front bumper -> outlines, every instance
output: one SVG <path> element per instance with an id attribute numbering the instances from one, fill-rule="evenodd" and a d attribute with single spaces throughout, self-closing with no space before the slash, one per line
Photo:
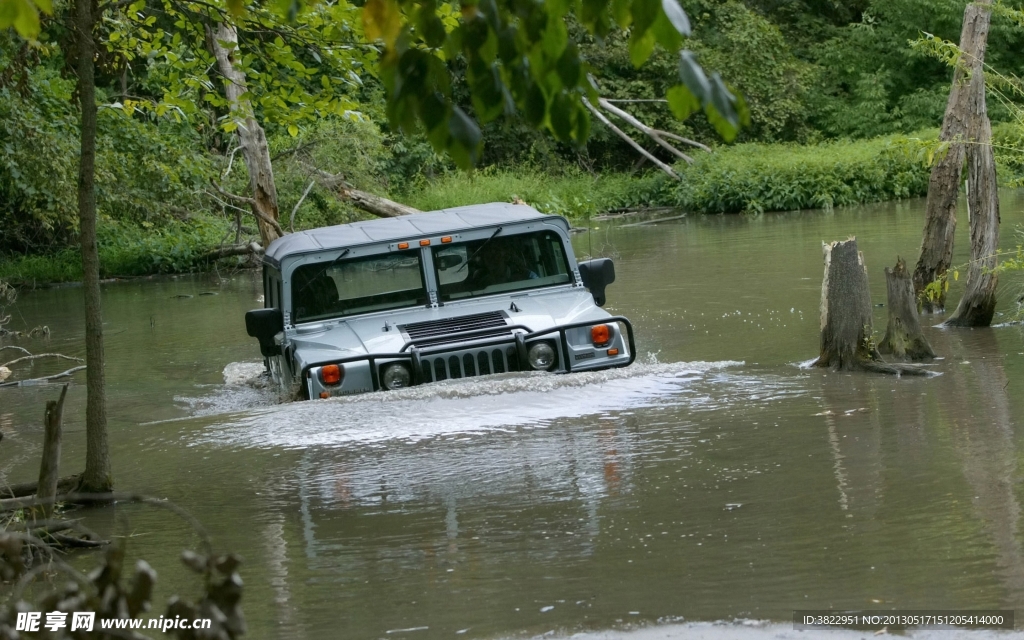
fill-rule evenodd
<path id="1" fill-rule="evenodd" d="M 558 374 L 628 366 L 635 360 L 636 354 L 632 324 L 623 316 L 614 316 L 606 318 L 557 326 L 535 332 L 522 325 L 512 325 L 501 329 L 501 335 L 496 335 L 493 329 L 469 331 L 445 335 L 443 344 L 437 344 L 436 338 L 407 342 L 398 353 L 379 353 L 356 356 L 308 365 L 301 373 L 304 386 L 309 398 L 324 398 L 382 390 L 381 374 L 385 366 L 397 362 L 409 367 L 413 385 L 445 380 L 516 371 L 533 371 L 527 356 L 530 346 L 539 341 L 547 341 L 557 354 L 555 363 L 547 370 Z M 324 385 L 319 377 L 320 368 L 329 364 L 340 365 L 344 371 L 342 381 L 336 385 Z M 602 324 L 609 325 L 611 335 L 608 343 L 596 346 L 590 342 L 590 328 Z"/>

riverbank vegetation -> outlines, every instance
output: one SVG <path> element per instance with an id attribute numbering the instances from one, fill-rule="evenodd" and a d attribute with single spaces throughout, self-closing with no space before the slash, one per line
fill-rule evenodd
<path id="1" fill-rule="evenodd" d="M 750 123 L 730 145 L 715 132 L 715 119 L 699 113 L 681 122 L 662 98 L 677 80 L 678 60 L 660 47 L 637 69 L 628 34 L 612 32 L 601 41 L 569 17 L 566 36 L 589 64 L 601 95 L 650 127 L 707 145 L 712 151 L 680 144 L 690 163 L 638 134 L 640 145 L 679 174 L 679 181 L 654 168 L 609 127 L 594 119 L 586 143 L 537 132 L 522 114 L 483 122 L 482 145 L 475 173 L 458 171 L 450 155 L 436 153 L 426 135 L 398 132 L 386 114 L 383 83 L 368 57 L 351 68 L 353 80 L 333 89 L 332 100 L 346 108 L 291 123 L 277 116 L 282 107 L 268 98 L 254 106 L 266 129 L 283 230 L 338 224 L 368 216 L 322 175 L 343 176 L 346 185 L 424 210 L 518 197 L 541 210 L 577 218 L 628 208 L 671 206 L 693 213 L 761 212 L 834 206 L 922 196 L 927 188 L 928 162 L 938 149 L 936 141 L 952 70 L 941 60 L 910 45 L 925 33 L 956 41 L 964 2 L 919 3 L 912 0 L 843 0 L 822 7 L 810 2 L 780 3 L 763 0 L 689 0 L 682 3 L 694 26 L 687 43 L 707 70 L 718 71 L 744 99 Z M 243 244 L 260 235 L 247 206 L 218 192 L 245 193 L 251 181 L 234 132 L 226 130 L 224 102 L 209 95 L 209 86 L 173 80 L 190 45 L 171 40 L 149 56 L 130 57 L 116 27 L 103 27 L 101 43 L 115 63 L 103 65 L 98 76 L 97 169 L 100 263 L 104 277 L 188 271 L 210 267 L 213 248 Z M 73 102 L 74 79 L 66 70 L 54 19 L 43 21 L 43 39 L 31 45 L 8 29 L 0 35 L 0 276 L 18 283 L 71 280 L 80 277 L 76 192 L 78 111 Z M 1024 171 L 1019 149 L 1024 135 L 1011 110 L 992 101 L 1002 183 L 1016 183 Z M 992 23 L 987 62 L 1011 75 L 1024 74 L 1024 61 L 1015 55 L 1024 37 L 1012 21 L 997 17 Z M 469 86 L 479 80 L 460 58 L 451 64 L 452 98 L 471 116 L 489 108 L 470 94 Z M 179 110 L 146 108 L 146 104 L 165 104 L 169 85 L 178 93 Z M 306 69 L 317 67 L 311 57 L 302 57 Z"/>

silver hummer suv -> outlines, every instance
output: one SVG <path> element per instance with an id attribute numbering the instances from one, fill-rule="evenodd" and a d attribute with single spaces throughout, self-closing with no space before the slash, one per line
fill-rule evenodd
<path id="1" fill-rule="evenodd" d="M 271 243 L 263 258 L 264 307 L 245 314 L 248 335 L 257 338 L 272 379 L 304 398 L 326 398 L 467 377 L 518 371 L 573 372 L 631 365 L 636 355 L 630 321 L 604 312 L 605 287 L 615 279 L 613 262 L 602 258 L 577 264 L 569 238 L 569 225 L 563 217 L 542 214 L 528 206 L 496 203 L 448 209 L 396 218 L 365 221 L 290 234 Z"/>

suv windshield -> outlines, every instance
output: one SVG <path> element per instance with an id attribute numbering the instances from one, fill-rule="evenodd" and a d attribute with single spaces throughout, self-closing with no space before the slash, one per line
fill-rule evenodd
<path id="1" fill-rule="evenodd" d="M 553 231 L 538 232 L 495 237 L 463 243 L 440 246 L 433 249 L 433 261 L 436 271 L 440 297 L 442 301 L 570 283 L 572 279 L 561 237 Z"/>
<path id="2" fill-rule="evenodd" d="M 292 275 L 292 305 L 296 323 L 426 304 L 427 299 L 419 251 L 395 254 L 375 255 L 342 261 L 332 265 L 310 264 L 296 268 Z"/>

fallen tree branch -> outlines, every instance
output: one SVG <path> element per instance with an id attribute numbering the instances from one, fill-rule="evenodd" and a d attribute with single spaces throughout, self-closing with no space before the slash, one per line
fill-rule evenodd
<path id="1" fill-rule="evenodd" d="M 199 259 L 205 261 L 215 260 L 223 258 L 241 255 L 263 255 L 264 249 L 256 242 L 254 241 L 247 244 L 232 245 L 215 249 L 210 251 Z"/>
<path id="2" fill-rule="evenodd" d="M 315 180 L 312 180 L 306 188 L 298 201 L 293 208 L 290 215 L 290 232 L 294 233 L 294 219 L 299 208 L 304 201 L 315 184 Z"/>
<path id="3" fill-rule="evenodd" d="M 599 97 L 598 101 L 599 105 L 611 113 L 617 116 L 647 135 L 658 144 L 670 152 L 689 164 L 693 164 L 693 158 L 683 153 L 664 139 L 660 134 L 660 130 L 653 129 L 642 122 L 631 114 L 615 106 L 605 99 Z"/>
<path id="4" fill-rule="evenodd" d="M 583 104 L 605 125 L 637 151 L 674 179 L 681 180 L 680 176 L 668 165 L 657 158 L 645 149 L 631 137 L 609 121 L 607 117 L 602 113 L 587 100 L 583 100 Z"/>
<path id="5" fill-rule="evenodd" d="M 69 376 L 79 371 L 86 369 L 85 364 L 54 375 L 35 378 L 4 383 L 0 383 L 0 388 L 4 387 L 23 386 L 32 383 L 44 382 Z"/>
<path id="6" fill-rule="evenodd" d="M 49 499 L 31 498 L 21 498 L 0 500 L 0 512 L 4 512 L 59 502 L 79 504 L 106 504 L 120 502 L 140 503 L 165 509 L 174 513 L 190 524 L 196 532 L 205 551 L 208 555 L 212 555 L 213 548 L 209 533 L 203 525 L 191 514 L 171 502 L 136 493 L 109 492 L 111 493 L 76 493 L 62 494 Z"/>
<path id="7" fill-rule="evenodd" d="M 5 346 L 0 346 L 0 351 L 7 349 L 15 349 L 20 351 L 27 355 L 33 355 L 28 350 L 22 347 L 18 346 L 10 345 Z"/>
<path id="8" fill-rule="evenodd" d="M 360 209 L 379 217 L 389 218 L 422 213 L 417 209 L 355 188 L 347 182 L 343 174 L 331 174 L 313 166 L 303 163 L 306 168 L 313 174 L 323 187 L 331 191 L 340 199 L 350 203 Z"/>
<path id="9" fill-rule="evenodd" d="M 12 498 L 19 498 L 33 496 L 37 493 L 38 482 L 27 482 L 6 486 L 0 487 L 0 496 Z M 69 493 L 78 488 L 82 474 L 76 474 L 59 479 L 57 487 L 57 493 Z"/>
<path id="10" fill-rule="evenodd" d="M 2 364 L 0 366 L 8 367 L 25 361 L 29 361 L 42 358 L 53 357 L 60 359 L 61 358 L 81 362 L 85 361 L 81 358 L 73 357 L 58 353 L 43 353 L 45 354 L 29 355 L 18 358 Z"/>

